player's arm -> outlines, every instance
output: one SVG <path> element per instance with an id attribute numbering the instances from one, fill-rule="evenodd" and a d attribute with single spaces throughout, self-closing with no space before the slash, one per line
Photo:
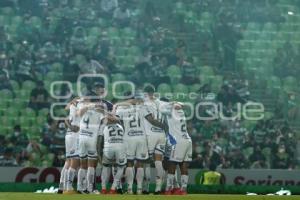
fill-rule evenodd
<path id="1" fill-rule="evenodd" d="M 138 103 L 138 100 L 134 99 L 128 99 L 130 100 L 123 101 L 115 104 L 116 107 L 121 106 L 129 106 L 134 105 Z"/>
<path id="2" fill-rule="evenodd" d="M 90 109 L 94 108 L 95 106 L 95 104 L 88 103 L 90 104 L 86 104 L 81 107 L 77 112 L 77 115 L 81 117 Z"/>
<path id="3" fill-rule="evenodd" d="M 71 124 L 70 120 L 68 119 L 66 119 L 65 122 L 66 126 L 72 131 L 74 132 L 78 132 L 79 131 L 79 127 Z"/>
<path id="4" fill-rule="evenodd" d="M 73 99 L 66 105 L 65 110 L 70 110 L 71 105 L 76 105 L 76 103 L 80 98 L 81 97 L 76 97 Z"/>
<path id="5" fill-rule="evenodd" d="M 154 126 L 164 129 L 165 127 L 165 125 L 161 122 L 157 120 L 153 117 L 153 114 L 149 114 L 145 116 L 145 118 L 148 122 Z"/>

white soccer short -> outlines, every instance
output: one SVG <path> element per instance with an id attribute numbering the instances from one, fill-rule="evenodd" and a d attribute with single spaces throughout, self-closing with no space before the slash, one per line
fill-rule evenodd
<path id="1" fill-rule="evenodd" d="M 66 158 L 78 158 L 79 156 L 79 134 L 77 133 L 69 132 L 65 137 L 65 146 L 66 154 Z"/>
<path id="2" fill-rule="evenodd" d="M 149 155 L 152 156 L 154 154 L 158 154 L 163 155 L 165 152 L 166 137 L 164 133 L 153 133 L 148 135 L 147 136 L 147 143 Z"/>
<path id="3" fill-rule="evenodd" d="M 111 165 L 116 164 L 120 166 L 126 165 L 127 161 L 126 149 L 125 144 L 121 144 L 115 144 L 109 147 L 105 148 L 104 147 L 103 153 L 102 164 L 105 165 Z"/>
<path id="4" fill-rule="evenodd" d="M 127 159 L 130 160 L 147 160 L 149 157 L 147 143 L 146 137 L 142 136 L 144 137 L 132 136 L 134 137 L 127 138 L 125 139 L 126 149 Z"/>
<path id="5" fill-rule="evenodd" d="M 96 139 L 92 137 L 81 135 L 79 135 L 79 157 L 82 159 L 87 159 L 85 158 L 92 159 L 96 159 L 98 158 L 97 147 L 97 139 Z"/>
<path id="6" fill-rule="evenodd" d="M 169 161 L 178 162 L 191 162 L 192 160 L 192 141 L 190 140 L 183 139 L 179 139 L 178 141 L 177 139 L 177 144 L 174 145 L 171 150 Z"/>

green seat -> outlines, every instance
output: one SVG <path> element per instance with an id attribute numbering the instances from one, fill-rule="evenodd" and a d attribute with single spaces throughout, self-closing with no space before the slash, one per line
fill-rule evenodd
<path id="1" fill-rule="evenodd" d="M 25 89 L 21 89 L 17 94 L 17 98 L 18 98 L 25 102 L 29 102 L 30 100 L 30 96 L 31 90 Z"/>
<path id="2" fill-rule="evenodd" d="M 49 113 L 49 109 L 48 108 L 44 108 L 38 111 L 38 117 L 43 118 L 47 117 L 47 116 Z"/>
<path id="3" fill-rule="evenodd" d="M 9 103 L 13 101 L 13 95 L 11 91 L 6 89 L 2 90 L 0 90 L 1 101 L 5 101 L 5 102 Z"/>
<path id="4" fill-rule="evenodd" d="M 188 101 L 189 99 L 188 100 L 188 95 L 189 91 L 187 86 L 183 84 L 176 84 L 173 88 L 173 94 L 175 95 L 175 99 L 179 101 Z"/>
<path id="5" fill-rule="evenodd" d="M 2 116 L 0 119 L 1 123 L 1 127 L 3 127 L 7 130 L 13 127 L 14 125 L 14 119 L 7 116 Z"/>
<path id="6" fill-rule="evenodd" d="M 125 81 L 126 79 L 125 75 L 124 75 L 120 73 L 115 73 L 117 74 L 112 74 L 111 77 L 111 82 L 113 83 L 117 81 Z"/>
<path id="7" fill-rule="evenodd" d="M 263 31 L 272 32 L 276 32 L 277 31 L 277 27 L 276 24 L 275 24 L 271 22 L 266 22 L 268 23 L 265 23 L 263 27 Z"/>
<path id="8" fill-rule="evenodd" d="M 34 88 L 36 87 L 36 83 L 32 81 L 28 80 L 26 82 L 25 80 L 22 84 L 22 89 L 24 89 L 30 91 Z"/>
<path id="9" fill-rule="evenodd" d="M 283 80 L 283 86 L 286 92 L 287 91 L 296 91 L 297 89 L 297 82 L 296 78 L 295 78 L 291 76 L 287 77 Z"/>
<path id="10" fill-rule="evenodd" d="M 58 63 L 53 63 L 51 69 L 51 71 L 59 73 L 62 73 L 63 71 L 63 64 L 56 62 Z"/>
<path id="11" fill-rule="evenodd" d="M 21 25 L 23 22 L 23 18 L 20 16 L 16 16 L 12 17 L 12 24 L 17 27 Z"/>
<path id="12" fill-rule="evenodd" d="M 171 94 L 172 90 L 170 86 L 171 85 L 169 85 L 165 83 L 162 83 L 158 85 L 157 90 L 157 92 L 161 95 L 159 96 L 166 97 L 164 96 L 168 93 L 169 94 Z"/>
<path id="13" fill-rule="evenodd" d="M 247 30 L 250 31 L 260 31 L 261 27 L 260 23 L 251 22 L 247 24 Z"/>
<path id="14" fill-rule="evenodd" d="M 93 27 L 91 28 L 90 28 L 88 32 L 89 36 L 96 37 L 100 37 L 101 35 L 101 31 L 102 33 L 101 28 L 97 27 Z"/>
<path id="15" fill-rule="evenodd" d="M 170 78 L 172 83 L 176 83 L 181 79 L 182 75 L 181 71 L 179 67 L 175 65 L 173 65 L 167 68 L 167 74 Z"/>
<path id="16" fill-rule="evenodd" d="M 32 125 L 32 121 L 30 117 L 29 119 L 27 116 L 20 116 L 18 119 L 18 124 L 19 122 L 23 130 L 24 128 L 27 129 Z"/>
<path id="17" fill-rule="evenodd" d="M 14 80 L 10 80 L 10 83 L 14 91 L 18 91 L 20 88 L 20 86 L 18 82 Z"/>
<path id="18" fill-rule="evenodd" d="M 23 99 L 17 98 L 16 98 L 12 101 L 14 102 L 10 104 L 15 108 L 19 110 L 23 110 L 21 109 L 25 108 L 26 104 Z"/>
<path id="19" fill-rule="evenodd" d="M 246 159 L 247 159 L 251 156 L 249 155 L 252 155 L 254 151 L 254 148 L 253 147 L 249 147 L 245 149 L 243 149 L 243 153 Z"/>
<path id="20" fill-rule="evenodd" d="M 53 72 L 48 72 L 45 78 L 46 81 L 51 81 L 49 82 L 60 80 L 61 78 L 61 73 Z"/>
<path id="21" fill-rule="evenodd" d="M 206 66 L 204 66 L 200 68 L 202 76 L 203 75 L 210 76 L 214 75 L 214 71 L 213 71 L 212 67 Z"/>
<path id="22" fill-rule="evenodd" d="M 19 109 L 14 106 L 12 106 L 8 108 L 5 113 L 6 113 L 6 116 L 11 118 L 15 119 L 19 117 Z"/>
<path id="23" fill-rule="evenodd" d="M 41 29 L 42 27 L 42 21 L 39 17 L 35 16 L 34 16 L 30 18 L 30 22 L 33 26 L 34 27 L 38 29 Z"/>
<path id="24" fill-rule="evenodd" d="M 201 87 L 201 84 L 194 84 L 190 86 L 189 87 L 189 92 L 197 93 Z"/>
<path id="25" fill-rule="evenodd" d="M 21 116 L 25 116 L 29 118 L 31 118 L 31 119 L 36 117 L 36 113 L 33 109 L 29 108 L 26 108 L 21 111 Z"/>

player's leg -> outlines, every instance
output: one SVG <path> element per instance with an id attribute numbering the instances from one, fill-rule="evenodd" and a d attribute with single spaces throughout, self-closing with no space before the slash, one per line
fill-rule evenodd
<path id="1" fill-rule="evenodd" d="M 174 183 L 175 173 L 176 168 L 177 164 L 176 162 L 170 161 L 169 160 L 168 167 L 168 173 L 167 177 L 166 186 L 165 194 L 169 195 L 169 193 L 170 195 L 174 186 L 173 183 Z"/>
<path id="2" fill-rule="evenodd" d="M 94 191 L 95 175 L 96 167 L 98 162 L 97 145 L 97 140 L 95 140 L 92 138 L 90 138 L 87 145 L 88 153 L 88 160 L 87 177 L 87 189 L 89 193 L 92 193 Z"/>
<path id="3" fill-rule="evenodd" d="M 67 174 L 67 172 L 69 167 L 70 159 L 66 159 L 66 160 L 60 174 L 60 178 L 59 187 L 58 193 L 62 193 L 65 189 L 66 190 Z"/>
<path id="4" fill-rule="evenodd" d="M 137 147 L 136 146 L 136 142 L 133 140 L 129 140 L 125 142 L 126 147 L 127 165 L 126 169 L 125 170 L 125 175 L 127 186 L 127 190 L 128 194 L 133 194 L 132 187 L 134 179 L 134 166 L 135 152 Z"/>
<path id="5" fill-rule="evenodd" d="M 127 166 L 125 172 L 126 181 L 127 185 L 127 188 L 128 194 L 133 194 L 132 188 L 134 179 L 134 160 L 129 160 L 129 159 L 128 157 Z"/>
<path id="6" fill-rule="evenodd" d="M 97 157 L 90 157 L 89 155 L 88 161 L 87 178 L 87 189 L 89 193 L 92 193 L 94 190 L 95 174 L 95 168 L 96 170 L 95 166 L 97 165 Z"/>
<path id="7" fill-rule="evenodd" d="M 103 162 L 103 166 L 101 176 L 101 183 L 102 185 L 101 194 L 106 194 L 107 192 L 107 186 L 111 173 L 111 166 L 107 164 L 104 164 Z"/>
<path id="8" fill-rule="evenodd" d="M 136 174 L 137 190 L 137 194 L 142 194 L 143 185 L 144 175 L 144 165 L 145 161 L 149 159 L 147 142 L 146 141 L 144 138 L 140 138 L 137 142 L 136 155 L 135 153 L 136 161 L 136 166 L 137 170 Z"/>
<path id="9" fill-rule="evenodd" d="M 110 157 L 111 153 L 110 149 L 104 149 L 103 154 L 102 160 L 102 164 L 101 181 L 102 187 L 101 192 L 102 194 L 106 194 L 107 192 L 107 186 L 109 179 L 111 175 L 111 164 L 112 164 L 110 160 L 111 156 Z"/>
<path id="10" fill-rule="evenodd" d="M 80 165 L 79 152 L 79 139 L 77 134 L 73 133 L 72 138 L 72 148 L 70 152 L 69 151 L 70 159 L 70 166 L 67 172 L 67 182 L 66 187 L 67 193 L 70 192 L 70 193 L 74 192 L 73 185 L 74 178 L 76 173 L 76 169 L 77 171 Z"/>
<path id="11" fill-rule="evenodd" d="M 179 194 L 187 194 L 188 175 L 188 173 L 189 164 L 192 160 L 192 142 L 190 141 L 186 141 L 185 144 L 185 153 L 183 161 L 180 165 L 181 179 L 181 193 Z"/>
<path id="12" fill-rule="evenodd" d="M 85 193 L 83 192 L 87 191 L 87 179 L 86 181 L 87 173 L 88 163 L 87 156 L 83 157 L 81 157 L 80 160 L 80 168 L 78 172 L 77 187 L 77 191 L 80 193 Z"/>
<path id="13" fill-rule="evenodd" d="M 160 138 L 158 141 L 156 147 L 155 145 L 154 157 L 154 161 L 156 172 L 156 183 L 155 194 L 159 194 L 161 191 L 162 183 L 164 174 L 163 163 L 162 164 L 163 158 L 165 147 L 165 138 Z"/>
<path id="14" fill-rule="evenodd" d="M 87 142 L 85 137 L 80 137 L 79 140 L 79 151 L 80 163 L 80 167 L 78 171 L 77 182 L 77 191 L 80 193 L 84 193 L 87 189 L 86 180 L 88 163 L 87 158 L 88 154 L 87 153 L 86 142 Z"/>
<path id="15" fill-rule="evenodd" d="M 184 163 L 180 163 L 181 179 L 181 192 L 182 194 L 186 194 L 187 192 L 188 176 L 188 172 L 189 162 L 182 162 Z"/>
<path id="16" fill-rule="evenodd" d="M 67 185 L 66 187 L 67 191 L 71 191 L 75 190 L 73 188 L 73 182 L 75 177 L 76 171 L 80 165 L 80 161 L 79 157 L 75 158 L 72 158 L 71 161 L 70 167 L 69 167 L 67 175 Z"/>
<path id="17" fill-rule="evenodd" d="M 115 161 L 117 165 L 116 166 L 115 168 L 117 169 L 115 174 L 114 177 L 113 183 L 110 192 L 110 194 L 116 194 L 118 189 L 119 192 L 122 192 L 121 179 L 123 175 L 126 164 L 127 163 L 126 154 L 124 150 L 125 148 L 120 147 L 116 149 L 115 149 L 114 153 L 115 157 Z"/>
<path id="18" fill-rule="evenodd" d="M 144 174 L 143 189 L 143 194 L 149 194 L 149 190 L 151 179 L 151 163 L 152 161 L 150 157 L 146 162 L 145 160 L 144 167 Z"/>

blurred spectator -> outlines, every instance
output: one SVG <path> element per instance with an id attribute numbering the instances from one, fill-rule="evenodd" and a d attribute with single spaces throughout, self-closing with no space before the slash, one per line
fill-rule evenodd
<path id="1" fill-rule="evenodd" d="M 113 14 L 113 18 L 115 22 L 118 26 L 122 28 L 123 27 L 125 27 L 129 25 L 130 23 L 130 19 L 131 15 L 129 10 L 126 5 L 126 3 L 122 3 L 121 5 L 120 3 L 120 7 L 116 8 Z"/>
<path id="2" fill-rule="evenodd" d="M 3 166 L 7 167 L 12 166 L 16 166 L 18 165 L 16 160 L 13 156 L 13 149 L 11 148 L 6 148 L 4 152 L 3 156 L 0 156 L 0 166 L 5 167 Z"/>
<path id="3" fill-rule="evenodd" d="M 13 133 L 9 135 L 9 140 L 14 143 L 14 145 L 18 148 L 25 149 L 28 144 L 28 139 L 27 135 L 23 132 L 20 125 L 16 125 L 14 128 L 14 132 Z"/>
<path id="4" fill-rule="evenodd" d="M 44 88 L 44 84 L 43 81 L 38 81 L 37 84 L 36 88 L 34 88 L 31 92 L 30 97 L 30 101 L 28 105 L 31 108 L 35 110 L 39 110 L 43 108 L 48 108 L 49 106 L 49 95 L 48 91 Z"/>
<path id="5" fill-rule="evenodd" d="M 110 18 L 113 14 L 114 10 L 118 7 L 118 0 L 102 0 L 101 3 L 101 8 L 102 16 L 106 18 Z"/>

